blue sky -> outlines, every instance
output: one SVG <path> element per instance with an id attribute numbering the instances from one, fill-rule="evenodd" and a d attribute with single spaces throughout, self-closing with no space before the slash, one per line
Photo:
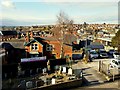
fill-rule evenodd
<path id="1" fill-rule="evenodd" d="M 8 26 L 25 25 L 37 25 L 52 24 L 56 24 L 57 19 L 56 16 L 57 15 L 58 15 L 60 11 L 64 11 L 69 17 L 69 18 L 73 19 L 74 23 L 78 23 L 79 24 L 84 22 L 91 23 L 118 23 L 118 3 L 116 2 L 46 2 L 37 2 L 39 1 L 31 2 L 12 2 L 9 0 L 5 0 L 10 2 L 5 2 L 1 3 L 2 5 L 0 6 L 2 13 L 0 16 L 0 20 L 2 23 L 2 25 Z"/>

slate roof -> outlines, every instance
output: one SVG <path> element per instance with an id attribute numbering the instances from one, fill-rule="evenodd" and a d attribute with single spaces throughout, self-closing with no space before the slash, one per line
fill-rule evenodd
<path id="1" fill-rule="evenodd" d="M 17 35 L 17 31 L 1 31 L 0 35 L 6 36 L 11 35 Z"/>
<path id="2" fill-rule="evenodd" d="M 104 45 L 101 44 L 96 42 L 91 43 L 88 47 L 88 48 L 95 49 L 104 49 Z"/>
<path id="3" fill-rule="evenodd" d="M 65 34 L 64 37 L 64 43 L 70 45 L 72 45 L 72 41 L 73 42 L 77 40 L 76 36 L 75 36 L 71 34 Z"/>
<path id="4" fill-rule="evenodd" d="M 0 48 L 3 49 L 7 50 L 10 49 L 14 49 L 14 48 L 10 43 L 0 42 Z"/>
<path id="5" fill-rule="evenodd" d="M 9 42 L 14 48 L 25 49 L 24 44 L 24 42 Z"/>
<path id="6" fill-rule="evenodd" d="M 38 42 L 43 45 L 47 43 L 45 43 L 46 40 L 51 41 L 57 41 L 61 42 L 63 40 L 58 40 L 57 38 L 53 37 L 42 37 L 44 38 L 38 37 L 34 37 L 33 40 L 29 41 L 31 42 L 27 42 L 23 45 L 25 46 L 29 46 L 29 45 L 34 42 Z M 77 38 L 73 35 L 67 34 L 65 34 L 64 37 L 63 41 L 64 40 L 63 44 L 65 45 L 72 46 L 72 42 L 76 41 Z"/>
<path id="7" fill-rule="evenodd" d="M 35 37 L 29 42 L 27 42 L 23 45 L 25 46 L 29 46 L 31 43 L 36 42 L 37 42 L 43 45 L 44 44 L 46 43 L 42 41 L 45 39 L 39 37 Z"/>
<path id="8" fill-rule="evenodd" d="M 12 40 L 1 42 L 0 43 L 0 48 L 4 48 L 5 46 L 6 49 L 10 49 L 17 48 L 24 49 L 25 48 L 24 45 L 24 41 L 26 40 L 22 39 L 10 39 Z"/>

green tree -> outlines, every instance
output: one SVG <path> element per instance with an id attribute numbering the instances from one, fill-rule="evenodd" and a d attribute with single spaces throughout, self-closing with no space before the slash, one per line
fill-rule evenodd
<path id="1" fill-rule="evenodd" d="M 112 46 L 114 47 L 118 47 L 118 52 L 120 52 L 120 29 L 119 29 L 115 36 L 112 38 Z"/>

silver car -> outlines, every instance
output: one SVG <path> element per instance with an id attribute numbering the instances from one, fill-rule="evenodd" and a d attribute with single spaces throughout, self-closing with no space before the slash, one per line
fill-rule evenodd
<path id="1" fill-rule="evenodd" d="M 98 58 L 98 53 L 94 50 L 90 50 L 89 54 L 90 52 L 90 58 L 94 59 L 97 58 Z"/>

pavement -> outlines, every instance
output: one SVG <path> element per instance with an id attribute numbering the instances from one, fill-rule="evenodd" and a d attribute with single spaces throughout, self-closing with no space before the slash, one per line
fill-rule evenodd
<path id="1" fill-rule="evenodd" d="M 102 83 L 107 82 L 107 79 L 103 76 L 104 75 L 100 73 L 95 69 L 94 69 L 97 65 L 92 62 L 91 62 L 87 64 L 85 64 L 85 63 L 81 61 L 79 62 L 78 63 L 73 65 L 72 68 L 75 69 L 82 69 L 83 70 L 83 74 L 85 82 L 88 82 L 86 83 L 88 87 L 88 85 L 98 84 Z"/>
<path id="2" fill-rule="evenodd" d="M 102 88 L 115 88 L 119 86 L 117 84 L 119 83 L 112 84 L 113 83 L 112 81 L 110 86 L 108 85 L 110 84 L 107 84 L 108 87 L 106 87 L 106 85 L 103 85 L 110 82 L 108 82 L 108 81 L 103 74 L 98 71 L 98 61 L 100 60 L 95 60 L 92 62 L 88 62 L 86 65 L 84 62 L 80 61 L 78 63 L 74 64 L 73 64 L 72 68 L 75 69 L 82 69 L 83 71 L 83 75 L 84 77 L 82 87 L 95 88 L 100 88 L 98 87 Z M 77 90 L 76 88 L 75 90 Z"/>

